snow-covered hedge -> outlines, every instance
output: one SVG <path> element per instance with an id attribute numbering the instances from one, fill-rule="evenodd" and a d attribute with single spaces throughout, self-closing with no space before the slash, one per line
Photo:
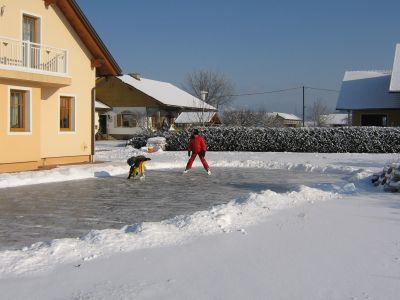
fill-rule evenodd
<path id="1" fill-rule="evenodd" d="M 237 127 L 213 127 L 209 128 L 198 128 L 200 132 L 205 138 L 210 151 L 244 151 L 267 152 L 310 152 L 333 153 L 342 152 L 365 153 L 387 153 L 400 152 L 400 128 L 366 127 L 317 128 L 259 128 Z M 192 129 L 178 132 L 153 133 L 147 136 L 147 138 L 154 136 L 165 136 L 167 143 L 167 150 L 177 151 L 186 149 L 188 140 L 191 133 Z M 139 148 L 145 145 L 146 143 L 146 136 L 139 136 L 131 139 L 129 143 L 135 147 Z"/>

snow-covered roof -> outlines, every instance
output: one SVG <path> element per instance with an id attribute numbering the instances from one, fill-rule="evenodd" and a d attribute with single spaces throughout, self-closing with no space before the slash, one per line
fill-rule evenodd
<path id="1" fill-rule="evenodd" d="M 396 47 L 394 61 L 393 65 L 392 78 L 391 76 L 390 86 L 389 90 L 392 92 L 400 92 L 400 44 L 397 44 Z"/>
<path id="2" fill-rule="evenodd" d="M 183 112 L 176 118 L 175 123 L 180 124 L 185 124 L 202 123 L 204 119 L 205 124 L 206 123 L 210 123 L 216 112 Z"/>
<path id="3" fill-rule="evenodd" d="M 299 121 L 303 120 L 295 115 L 287 113 L 275 112 L 269 112 L 271 113 L 266 113 L 270 116 L 278 116 L 286 120 L 291 120 Z"/>
<path id="4" fill-rule="evenodd" d="M 105 104 L 100 101 L 96 100 L 95 103 L 95 108 L 98 109 L 112 109 L 107 105 Z"/>
<path id="5" fill-rule="evenodd" d="M 329 115 L 324 115 L 322 116 L 326 118 L 326 124 L 329 125 L 347 125 L 348 123 L 348 114 L 327 114 Z"/>
<path id="6" fill-rule="evenodd" d="M 343 109 L 347 110 L 362 109 L 383 109 L 400 108 L 400 94 L 392 93 L 389 92 L 389 87 L 391 79 L 391 71 L 347 71 L 344 76 L 341 88 L 336 107 L 339 110 Z"/>
<path id="7" fill-rule="evenodd" d="M 173 85 L 167 82 L 163 82 L 144 78 L 136 79 L 129 75 L 125 75 L 116 77 L 123 82 L 137 89 L 146 94 L 165 105 L 196 109 L 217 110 L 216 108 L 195 97 Z"/>

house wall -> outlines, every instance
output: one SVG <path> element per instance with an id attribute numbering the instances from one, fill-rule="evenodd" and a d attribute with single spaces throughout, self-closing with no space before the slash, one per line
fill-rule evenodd
<path id="1" fill-rule="evenodd" d="M 118 137 L 119 136 L 127 136 L 142 132 L 143 132 L 143 128 L 147 127 L 146 107 L 114 107 L 111 111 L 107 113 L 108 117 L 107 122 L 107 130 L 108 134 Z M 117 127 L 117 115 L 123 111 L 135 112 L 139 114 L 140 119 L 137 127 Z"/>
<path id="2" fill-rule="evenodd" d="M 353 111 L 352 112 L 352 125 L 355 126 L 361 126 L 361 116 L 364 114 L 383 114 L 387 115 L 387 122 L 388 126 L 400 126 L 400 110 L 355 110 Z"/>
<path id="3" fill-rule="evenodd" d="M 279 116 L 277 116 L 276 119 L 279 125 L 286 127 L 300 127 L 301 125 L 301 121 L 295 120 L 288 120 L 283 118 Z"/>
<path id="4" fill-rule="evenodd" d="M 63 79 L 53 83 L 50 79 L 55 76 L 43 76 L 39 77 L 33 72 L 12 71 L 14 80 L 6 74 L 0 64 L 0 116 L 0 142 L 8 147 L 0 147 L 0 171 L 8 171 L 34 168 L 41 165 L 56 163 L 63 163 L 89 161 L 91 157 L 91 151 L 92 135 L 91 131 L 92 97 L 92 90 L 95 86 L 95 70 L 91 66 L 91 55 L 71 26 L 55 4 L 46 8 L 43 0 L 3 0 L 0 4 L 5 6 L 4 14 L 0 18 L 0 36 L 20 40 L 22 39 L 22 14 L 25 13 L 40 17 L 41 29 L 41 44 L 68 50 L 68 75 L 56 75 Z M 3 115 L 8 113 L 7 106 L 9 99 L 7 92 L 10 86 L 32 88 L 32 134 L 11 135 L 7 133 L 7 119 Z M 61 95 L 75 97 L 75 132 L 59 132 L 59 99 Z M 14 74 L 20 75 L 18 80 Z M 20 167 L 25 163 L 27 167 Z"/>
<path id="5" fill-rule="evenodd" d="M 169 107 L 161 104 L 146 94 L 124 83 L 117 78 L 113 77 L 101 78 L 96 81 L 96 97 L 105 104 L 113 108 L 113 114 L 118 111 L 140 109 L 142 108 L 146 110 L 147 120 L 146 124 L 149 129 L 156 130 L 161 129 L 164 119 L 169 122 L 172 115 L 174 120 L 179 114 L 181 109 L 176 107 Z M 140 128 L 116 128 L 114 125 L 114 118 L 113 121 L 108 123 L 108 133 L 118 138 L 123 138 L 143 130 Z M 157 123 L 155 127 L 152 126 L 153 123 Z"/>
<path id="6" fill-rule="evenodd" d="M 17 85 L 20 82 L 11 81 L 7 81 L 0 78 L 0 139 L 1 143 L 0 152 L 0 171 L 22 170 L 26 168 L 30 169 L 38 166 L 40 158 L 40 98 L 41 92 L 40 87 L 27 85 L 22 88 L 29 90 L 30 94 L 31 117 L 30 118 L 30 128 L 29 132 L 17 133 L 13 132 L 9 132 L 9 115 L 8 111 L 9 101 L 9 91 L 10 87 L 22 87 Z M 9 163 L 17 163 L 14 167 Z"/>
<path id="7" fill-rule="evenodd" d="M 96 97 L 102 101 L 105 104 L 111 107 L 153 107 L 155 108 L 160 106 L 159 103 L 149 96 L 140 91 L 129 86 L 118 79 L 113 77 L 103 78 L 97 80 L 96 87 Z"/>

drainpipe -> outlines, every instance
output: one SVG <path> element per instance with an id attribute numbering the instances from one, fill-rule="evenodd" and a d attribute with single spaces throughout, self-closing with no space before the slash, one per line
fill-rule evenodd
<path id="1" fill-rule="evenodd" d="M 91 154 L 90 161 L 93 162 L 94 162 L 95 143 L 94 121 L 95 115 L 95 106 L 96 92 L 95 87 L 93 87 L 91 93 L 91 134 Z"/>

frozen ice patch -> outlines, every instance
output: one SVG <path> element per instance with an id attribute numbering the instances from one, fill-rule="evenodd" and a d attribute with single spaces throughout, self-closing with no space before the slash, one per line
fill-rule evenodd
<path id="1" fill-rule="evenodd" d="M 122 251 L 129 251 L 146 248 L 177 244 L 187 241 L 196 236 L 238 231 L 245 233 L 244 227 L 261 221 L 273 213 L 300 205 L 335 198 L 338 194 L 308 187 L 302 186 L 298 192 L 277 193 L 270 190 L 250 194 L 246 200 L 234 201 L 224 204 L 215 206 L 209 210 L 197 212 L 191 215 L 180 216 L 161 222 L 147 222 L 125 226 L 120 229 L 92 230 L 82 238 L 74 238 L 60 239 L 47 242 L 34 244 L 21 250 L 0 252 L 0 278 L 37 272 L 49 269 L 60 263 L 76 263 Z"/>

